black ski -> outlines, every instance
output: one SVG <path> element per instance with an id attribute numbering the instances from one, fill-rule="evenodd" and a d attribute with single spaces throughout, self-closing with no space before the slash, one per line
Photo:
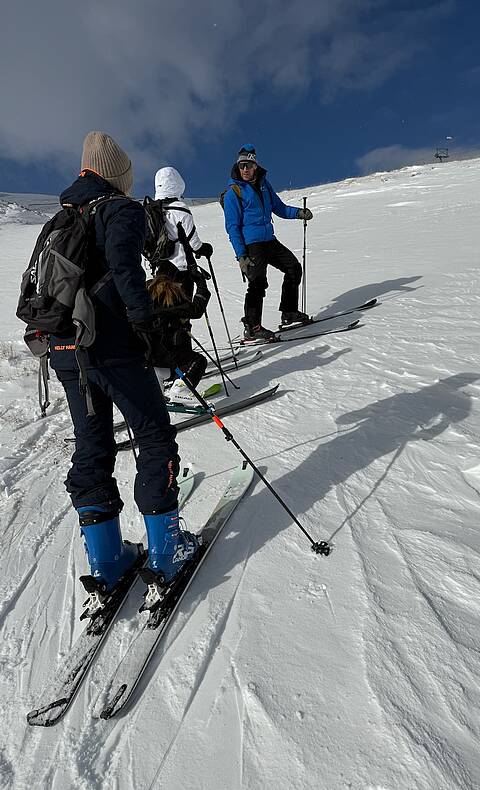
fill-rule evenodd
<path id="1" fill-rule="evenodd" d="M 360 318 L 349 322 L 342 316 L 338 316 L 335 320 L 334 325 L 327 329 L 309 334 L 305 335 L 295 335 L 291 337 L 285 338 L 278 333 L 270 340 L 262 340 L 249 342 L 245 341 L 241 341 L 242 347 L 255 346 L 274 346 L 282 343 L 319 337 L 324 335 L 348 331 L 356 327 L 360 323 Z M 304 329 L 316 323 L 314 321 L 304 324 L 300 324 L 289 329 Z"/>
<path id="2" fill-rule="evenodd" d="M 228 403 L 215 409 L 215 415 L 219 417 L 225 416 L 248 408 L 273 396 L 277 391 L 279 384 L 236 402 L 232 403 Z M 192 417 L 175 423 L 177 433 L 192 427 L 195 427 L 211 420 L 210 413 L 204 411 L 204 413 L 192 416 Z M 117 450 L 127 450 L 131 448 L 130 440 L 128 439 L 117 443 Z"/>
<path id="3" fill-rule="evenodd" d="M 123 710 L 131 698 L 155 651 L 159 645 L 183 598 L 223 528 L 248 489 L 253 479 L 253 469 L 244 462 L 234 472 L 227 485 L 212 514 L 201 530 L 202 546 L 200 551 L 192 562 L 184 567 L 184 571 L 165 592 L 158 606 L 152 611 L 147 610 L 137 615 L 139 631 L 136 637 L 131 643 L 126 653 L 118 665 L 105 690 L 106 701 L 100 713 L 100 717 L 106 719 L 111 718 Z"/>
<path id="4" fill-rule="evenodd" d="M 282 343 L 289 342 L 293 342 L 297 340 L 306 340 L 334 333 L 339 334 L 337 333 L 349 331 L 357 327 L 360 322 L 360 318 L 355 320 L 350 322 L 350 323 L 338 328 L 334 328 L 317 332 L 311 334 L 303 335 L 297 335 L 293 337 L 284 338 L 280 338 L 278 342 Z M 307 325 L 303 325 L 306 327 Z"/>
<path id="5" fill-rule="evenodd" d="M 307 328 L 316 324 L 328 321 L 334 323 L 331 328 L 317 334 L 306 336 L 304 337 L 315 337 L 324 334 L 348 330 L 360 322 L 356 320 L 347 321 L 349 316 L 353 316 L 356 312 L 371 309 L 377 303 L 377 299 L 372 299 L 359 307 L 308 321 L 303 323 L 297 323 L 275 331 L 275 338 L 269 341 L 261 340 L 255 341 L 246 341 L 238 336 L 233 339 L 236 350 L 243 349 L 246 351 L 261 346 L 273 344 L 277 342 L 285 342 L 281 336 L 285 332 Z M 303 339 L 304 335 L 298 338 Z"/>
<path id="6" fill-rule="evenodd" d="M 42 693 L 39 706 L 27 714 L 27 724 L 48 727 L 56 724 L 63 716 L 69 708 L 111 627 L 128 596 L 137 578 L 138 568 L 125 578 L 112 595 L 106 605 L 97 616 L 92 617 L 72 647 L 68 655 L 58 669 L 54 670 L 53 676 L 48 682 Z M 194 486 L 194 475 L 188 467 L 184 467 L 178 480 L 179 486 L 179 507 L 181 507 L 189 496 Z"/>
<path id="7" fill-rule="evenodd" d="M 377 303 L 377 298 L 373 298 L 359 306 L 318 318 L 312 318 L 311 320 L 301 323 L 292 324 L 284 327 L 279 327 L 277 333 L 281 334 L 281 333 L 292 330 L 297 329 L 341 317 L 350 315 L 358 311 L 364 311 L 373 308 Z"/>

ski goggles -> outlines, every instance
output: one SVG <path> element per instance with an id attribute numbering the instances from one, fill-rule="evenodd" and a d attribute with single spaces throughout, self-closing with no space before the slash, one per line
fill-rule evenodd
<path id="1" fill-rule="evenodd" d="M 238 166 L 240 170 L 247 169 L 251 169 L 255 167 L 257 163 L 245 161 L 239 163 Z"/>

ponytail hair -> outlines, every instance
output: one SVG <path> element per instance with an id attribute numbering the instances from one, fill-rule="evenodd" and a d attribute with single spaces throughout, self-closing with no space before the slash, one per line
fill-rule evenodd
<path id="1" fill-rule="evenodd" d="M 154 302 L 160 307 L 171 307 L 186 299 L 181 283 L 175 281 L 163 274 L 158 274 L 148 285 L 148 289 Z"/>

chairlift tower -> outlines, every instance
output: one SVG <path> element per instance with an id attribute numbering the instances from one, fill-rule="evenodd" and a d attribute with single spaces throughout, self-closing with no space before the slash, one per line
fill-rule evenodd
<path id="1" fill-rule="evenodd" d="M 449 158 L 449 153 L 448 148 L 437 148 L 436 150 L 435 157 L 438 161 L 442 162 Z"/>

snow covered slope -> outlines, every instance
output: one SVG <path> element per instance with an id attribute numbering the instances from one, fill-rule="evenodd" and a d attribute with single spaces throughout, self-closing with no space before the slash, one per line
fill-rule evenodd
<path id="1" fill-rule="evenodd" d="M 93 718 L 103 683 L 132 638 L 130 622 L 119 620 L 69 715 L 51 731 L 26 727 L 25 713 L 35 705 L 44 682 L 78 632 L 82 594 L 77 579 L 86 567 L 77 525 L 62 484 L 68 469 L 70 422 L 60 387 L 52 380 L 52 406 L 45 421 L 37 418 L 35 367 L 21 345 L 22 328 L 14 317 L 18 280 L 40 226 L 15 224 L 5 212 L 0 227 L 3 308 L 0 320 L 0 632 L 0 784 L 1 788 L 214 790 L 261 789 L 468 790 L 480 787 L 480 501 L 479 340 L 480 159 L 405 169 L 284 194 L 285 201 L 298 206 L 304 193 L 315 216 L 307 228 L 308 309 L 315 314 L 353 306 L 375 296 L 380 305 L 362 316 L 361 327 L 351 332 L 266 349 L 259 365 L 238 371 L 235 378 L 244 389 L 280 383 L 277 399 L 226 419 L 236 438 L 260 465 L 311 534 L 336 545 L 330 558 L 315 557 L 284 511 L 259 483 L 245 499 L 184 601 L 181 612 L 140 687 L 134 707 L 122 718 L 108 722 Z M 184 511 L 188 527 L 194 529 L 208 515 L 238 455 L 212 424 L 179 435 L 180 453 L 206 474 Z M 218 203 L 194 208 L 199 235 L 215 244 L 214 262 L 232 332 L 239 331 L 244 288 L 225 233 Z M 122 516 L 126 538 L 141 539 L 141 521 L 132 501 L 133 457 L 119 455 L 117 475 L 126 506 Z M 276 235 L 301 257 L 302 223 L 276 220 Z M 278 322 L 279 274 L 272 271 L 263 322 L 269 327 Z M 222 338 L 220 318 L 212 304 L 211 321 Z M 195 333 L 209 343 L 201 321 Z M 17 201 L 0 194 L 2 205 Z"/>

